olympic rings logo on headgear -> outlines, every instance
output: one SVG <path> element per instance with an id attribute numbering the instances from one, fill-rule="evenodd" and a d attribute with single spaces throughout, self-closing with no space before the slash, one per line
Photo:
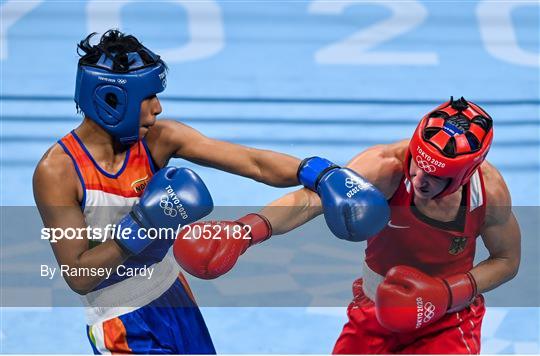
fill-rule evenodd
<path id="1" fill-rule="evenodd" d="M 177 211 L 174 208 L 174 206 L 172 202 L 170 202 L 167 195 L 163 195 L 160 200 L 160 206 L 163 210 L 165 215 L 167 215 L 171 217 L 175 217 L 177 215 Z"/>
<path id="2" fill-rule="evenodd" d="M 418 165 L 418 167 L 425 171 L 427 173 L 432 173 L 436 171 L 436 167 L 433 165 L 429 164 L 429 162 L 423 159 L 422 158 L 422 157 L 417 155 L 416 157 L 416 161 Z"/>
<path id="3" fill-rule="evenodd" d="M 120 84 L 126 84 L 127 82 L 127 80 L 125 79 L 119 79 L 116 81 Z"/>
<path id="4" fill-rule="evenodd" d="M 432 319 L 435 313 L 435 311 L 436 307 L 430 302 L 426 302 L 424 306 L 424 316 L 425 314 L 423 321 L 427 323 L 428 322 Z"/>

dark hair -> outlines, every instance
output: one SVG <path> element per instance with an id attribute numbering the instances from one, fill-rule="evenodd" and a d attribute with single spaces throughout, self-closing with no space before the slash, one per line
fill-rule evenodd
<path id="1" fill-rule="evenodd" d="M 102 35 L 98 44 L 94 45 L 90 44 L 90 40 L 98 33 L 92 33 L 77 44 L 77 52 L 81 57 L 78 63 L 80 65 L 95 65 L 103 54 L 113 61 L 112 71 L 121 73 L 129 71 L 130 64 L 127 54 L 131 52 L 138 52 L 145 65 L 150 65 L 160 63 L 167 67 L 163 60 L 157 56 L 157 60 L 148 53 L 149 50 L 133 35 L 127 35 L 116 29 L 112 29 L 107 31 Z"/>

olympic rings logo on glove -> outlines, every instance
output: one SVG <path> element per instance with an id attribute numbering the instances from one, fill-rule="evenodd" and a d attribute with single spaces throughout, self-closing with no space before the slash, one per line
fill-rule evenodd
<path id="1" fill-rule="evenodd" d="M 347 177 L 345 180 L 345 184 L 346 188 L 350 189 L 354 187 L 355 186 L 359 186 L 363 189 L 367 189 L 371 187 L 372 186 L 368 183 L 364 181 L 359 178 L 355 178 Z"/>
<path id="2" fill-rule="evenodd" d="M 423 322 L 427 323 L 428 322 L 432 319 L 435 313 L 435 309 L 436 309 L 435 305 L 430 302 L 426 302 L 424 306 L 424 317 Z"/>
<path id="3" fill-rule="evenodd" d="M 162 195 L 161 199 L 160 200 L 160 206 L 163 210 L 165 215 L 167 215 L 171 217 L 175 217 L 177 214 L 176 208 L 175 210 L 174 207 L 173 203 L 169 201 L 169 199 L 167 195 Z"/>
<path id="4" fill-rule="evenodd" d="M 418 165 L 418 167 L 425 171 L 427 173 L 432 173 L 436 171 L 436 167 L 433 165 L 429 164 L 429 162 L 423 159 L 419 156 L 416 156 L 416 161 Z"/>
<path id="5" fill-rule="evenodd" d="M 345 184 L 346 188 L 352 188 L 352 187 L 357 184 L 355 184 L 355 180 L 351 178 L 347 177 L 345 180 Z"/>

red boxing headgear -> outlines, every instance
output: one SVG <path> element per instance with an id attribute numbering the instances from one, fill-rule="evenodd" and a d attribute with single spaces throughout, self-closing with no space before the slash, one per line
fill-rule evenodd
<path id="1" fill-rule="evenodd" d="M 416 164 L 427 173 L 438 177 L 451 178 L 450 182 L 444 190 L 435 197 L 438 198 L 452 193 L 458 190 L 460 186 L 468 183 L 472 175 L 484 160 L 489 150 L 493 138 L 492 119 L 482 108 L 471 102 L 467 102 L 463 97 L 455 101 L 451 99 L 423 117 L 416 129 L 409 144 L 404 163 L 405 176 L 410 180 L 411 178 L 409 172 L 411 159 L 415 160 Z"/>

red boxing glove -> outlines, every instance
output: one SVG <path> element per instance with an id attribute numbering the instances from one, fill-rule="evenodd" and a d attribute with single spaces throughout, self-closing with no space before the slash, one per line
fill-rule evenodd
<path id="1" fill-rule="evenodd" d="M 377 319 L 382 326 L 394 332 L 411 332 L 426 326 L 440 319 L 448 312 L 458 311 L 470 304 L 477 294 L 476 282 L 470 273 L 457 274 L 444 279 L 432 277 L 412 267 L 406 266 L 396 266 L 389 270 L 383 282 L 378 286 L 375 303 Z"/>
<path id="2" fill-rule="evenodd" d="M 235 264 L 238 258 L 251 246 L 267 239 L 272 235 L 271 225 L 264 216 L 256 214 L 249 214 L 236 221 L 217 221 L 199 222 L 186 226 L 177 237 L 173 247 L 174 256 L 179 265 L 186 271 L 196 277 L 203 279 L 214 279 L 228 272 Z"/>

